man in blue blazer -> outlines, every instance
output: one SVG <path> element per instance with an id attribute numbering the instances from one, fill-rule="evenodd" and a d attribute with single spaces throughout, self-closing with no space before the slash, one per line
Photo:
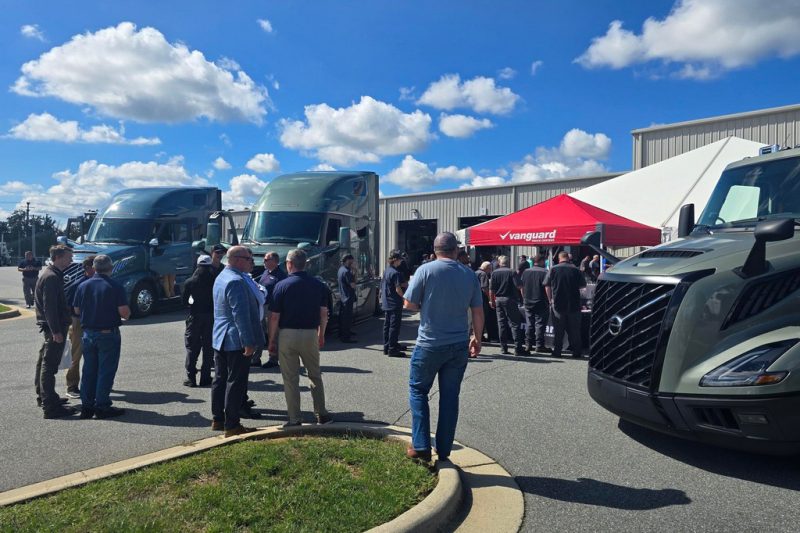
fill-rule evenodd
<path id="1" fill-rule="evenodd" d="M 213 289 L 214 311 L 214 322 L 212 340 L 214 351 L 215 375 L 212 385 L 212 430 L 225 431 L 225 437 L 252 432 L 253 428 L 245 428 L 240 423 L 239 410 L 245 397 L 249 373 L 250 357 L 266 343 L 261 323 L 258 289 L 250 277 L 253 266 L 252 252 L 245 246 L 234 246 L 228 250 L 228 265 L 216 278 Z"/>

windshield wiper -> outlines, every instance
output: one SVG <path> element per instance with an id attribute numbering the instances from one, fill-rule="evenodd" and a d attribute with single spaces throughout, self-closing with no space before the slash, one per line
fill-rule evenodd
<path id="1" fill-rule="evenodd" d="M 703 231 L 707 234 L 712 234 L 711 230 L 712 226 L 705 224 L 696 224 L 692 230 L 692 233 L 697 230 L 699 231 Z"/>

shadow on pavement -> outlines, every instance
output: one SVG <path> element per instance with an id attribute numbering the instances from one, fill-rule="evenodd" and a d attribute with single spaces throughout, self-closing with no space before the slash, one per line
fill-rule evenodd
<path id="1" fill-rule="evenodd" d="M 644 428 L 620 419 L 618 427 L 621 431 L 639 443 L 661 454 L 706 471 L 720 475 L 793 490 L 800 490 L 800 465 L 795 458 L 765 456 L 721 448 L 664 434 Z"/>
<path id="2" fill-rule="evenodd" d="M 171 403 L 184 403 L 188 404 L 205 403 L 203 400 L 189 398 L 187 394 L 178 392 L 165 392 L 161 391 L 155 392 L 113 390 L 111 399 L 115 401 L 121 401 L 132 404 L 147 405 L 155 405 Z"/>
<path id="3" fill-rule="evenodd" d="M 525 356 L 503 355 L 484 355 L 482 354 L 478 357 L 487 360 L 498 360 L 530 363 L 549 364 L 555 363 L 562 364 L 565 362 L 556 358 L 543 358 L 535 356 Z"/>
<path id="4" fill-rule="evenodd" d="M 123 328 L 175 322 L 182 322 L 186 320 L 187 315 L 187 311 L 183 310 L 171 310 L 160 313 L 156 313 L 144 318 L 134 318 L 124 322 Z"/>
<path id="5" fill-rule="evenodd" d="M 284 392 L 284 387 L 282 382 L 277 382 L 271 379 L 258 380 L 251 374 L 248 386 L 248 391 L 253 392 Z M 300 393 L 310 391 L 309 387 L 301 384 L 299 387 Z"/>
<path id="6" fill-rule="evenodd" d="M 112 420 L 126 423 L 172 427 L 201 427 L 210 426 L 211 419 L 205 417 L 198 412 L 194 411 L 181 415 L 164 415 L 156 412 L 130 408 L 126 407 L 123 415 Z"/>
<path id="7" fill-rule="evenodd" d="M 322 373 L 341 373 L 364 374 L 369 374 L 373 371 L 364 369 L 351 367 L 337 366 L 320 366 Z"/>
<path id="8" fill-rule="evenodd" d="M 516 476 L 516 481 L 524 493 L 561 501 L 593 505 L 611 508 L 629 510 L 648 510 L 677 505 L 686 505 L 692 501 L 683 490 L 671 489 L 658 489 L 636 488 L 627 487 L 585 478 L 579 478 L 575 480 L 527 476 Z"/>

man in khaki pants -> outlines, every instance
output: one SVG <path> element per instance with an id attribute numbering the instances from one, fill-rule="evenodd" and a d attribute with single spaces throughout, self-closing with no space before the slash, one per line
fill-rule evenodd
<path id="1" fill-rule="evenodd" d="M 80 316 L 75 314 L 72 306 L 75 293 L 79 285 L 84 281 L 94 276 L 95 271 L 93 267 L 93 262 L 96 255 L 89 255 L 82 262 L 83 271 L 84 277 L 79 281 L 71 285 L 67 290 L 67 302 L 70 307 L 72 322 L 68 334 L 71 346 L 71 364 L 66 373 L 66 396 L 73 399 L 80 399 L 80 394 L 79 386 L 80 378 L 80 364 L 82 353 L 82 330 L 80 322 Z"/>
<path id="2" fill-rule="evenodd" d="M 269 325 L 269 352 L 274 353 L 277 349 L 283 381 L 288 413 L 288 421 L 283 427 L 301 426 L 302 422 L 300 405 L 299 372 L 301 359 L 309 377 L 315 417 L 318 425 L 334 422 L 325 408 L 325 397 L 320 365 L 320 350 L 323 346 L 328 316 L 328 290 L 320 281 L 311 277 L 304 271 L 307 258 L 305 251 L 296 248 L 288 253 L 286 263 L 289 276 L 275 285 L 270 304 L 271 315 Z"/>

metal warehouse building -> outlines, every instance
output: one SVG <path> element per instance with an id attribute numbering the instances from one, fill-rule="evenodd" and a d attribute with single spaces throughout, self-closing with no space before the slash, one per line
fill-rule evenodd
<path id="1" fill-rule="evenodd" d="M 790 145 L 795 146 L 800 145 L 800 104 L 663 125 L 633 130 L 633 169 L 636 170 L 731 136 L 734 136 L 768 145 L 778 144 L 783 146 Z"/>

